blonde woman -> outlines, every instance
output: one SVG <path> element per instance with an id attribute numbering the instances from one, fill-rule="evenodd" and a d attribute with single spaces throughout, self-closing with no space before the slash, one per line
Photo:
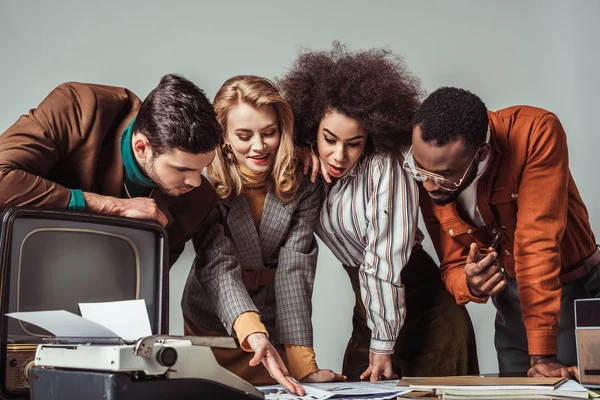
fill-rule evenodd
<path id="1" fill-rule="evenodd" d="M 253 384 L 273 384 L 273 378 L 294 393 L 303 394 L 305 390 L 291 378 L 304 382 L 319 382 L 345 379 L 340 375 L 317 367 L 312 346 L 311 300 L 317 257 L 317 245 L 313 234 L 320 209 L 321 186 L 302 179 L 296 168 L 293 144 L 293 115 L 290 107 L 269 80 L 254 76 L 237 76 L 226 81 L 216 95 L 214 105 L 217 118 L 223 129 L 223 143 L 208 169 L 209 177 L 221 200 L 200 233 L 194 239 L 196 257 L 185 287 L 182 304 L 186 333 L 200 335 L 236 335 L 242 349 L 231 350 L 225 349 L 214 350 L 220 364 Z M 286 357 L 289 370 L 284 363 Z"/>

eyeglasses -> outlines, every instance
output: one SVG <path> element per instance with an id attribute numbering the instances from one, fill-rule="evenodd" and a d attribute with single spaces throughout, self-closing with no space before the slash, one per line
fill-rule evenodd
<path id="1" fill-rule="evenodd" d="M 414 179 L 420 182 L 425 182 L 429 179 L 432 179 L 434 183 L 442 189 L 448 191 L 457 191 L 464 180 L 476 157 L 479 152 L 479 148 L 478 148 L 466 169 L 462 177 L 458 182 L 454 182 L 445 178 L 438 174 L 427 171 L 416 166 L 412 151 L 413 147 L 411 146 L 407 154 L 403 163 L 403 168 L 408 172 L 409 172 Z"/>

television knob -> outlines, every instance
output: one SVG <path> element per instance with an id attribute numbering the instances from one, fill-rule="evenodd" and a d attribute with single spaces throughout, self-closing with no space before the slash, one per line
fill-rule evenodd
<path id="1" fill-rule="evenodd" d="M 170 367 L 174 365 L 177 361 L 178 356 L 177 352 L 174 348 L 170 347 L 163 347 L 159 349 L 156 355 L 157 362 L 161 365 L 165 367 Z"/>
<path id="2" fill-rule="evenodd" d="M 31 370 L 35 367 L 33 358 L 25 362 L 22 371 L 22 380 L 25 386 L 29 388 L 29 383 Z"/>

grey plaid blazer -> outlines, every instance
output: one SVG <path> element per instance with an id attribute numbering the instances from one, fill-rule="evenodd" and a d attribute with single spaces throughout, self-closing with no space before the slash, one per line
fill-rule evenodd
<path id="1" fill-rule="evenodd" d="M 260 225 L 258 232 L 252 217 L 245 196 L 232 196 L 219 202 L 216 208 L 193 239 L 196 256 L 186 283 L 181 304 L 184 318 L 196 326 L 232 335 L 232 325 L 240 314 L 250 311 L 259 312 L 273 343 L 307 346 L 313 347 L 312 314 L 312 295 L 318 250 L 314 233 L 319 214 L 323 194 L 321 184 L 304 179 L 294 199 L 286 203 L 281 202 L 275 194 L 267 193 Z M 266 268 L 277 268 L 274 285 L 261 287 L 251 295 L 241 280 L 241 268 L 257 269 Z"/>

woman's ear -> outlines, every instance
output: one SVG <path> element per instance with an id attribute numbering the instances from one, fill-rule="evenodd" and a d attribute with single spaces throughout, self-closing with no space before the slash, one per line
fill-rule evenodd
<path id="1" fill-rule="evenodd" d="M 373 153 L 374 148 L 374 144 L 370 137 L 368 135 L 365 140 L 365 145 L 362 151 L 360 158 L 361 160 L 366 156 Z"/>
<path id="2" fill-rule="evenodd" d="M 317 142 L 316 140 L 310 143 L 310 148 L 312 152 L 315 156 L 318 156 L 318 149 Z"/>

